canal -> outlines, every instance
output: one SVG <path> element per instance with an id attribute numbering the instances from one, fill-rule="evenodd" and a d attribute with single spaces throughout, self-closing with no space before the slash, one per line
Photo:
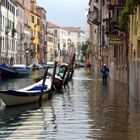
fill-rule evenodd
<path id="1" fill-rule="evenodd" d="M 51 100 L 44 101 L 41 107 L 38 106 L 38 104 L 33 104 L 15 107 L 6 108 L 2 103 L 0 113 L 0 140 L 15 140 L 19 139 L 24 140 L 45 140 L 43 139 L 52 140 L 140 140 L 140 106 L 133 101 L 129 96 L 127 86 L 121 83 L 114 81 L 109 80 L 107 84 L 103 84 L 100 78 L 95 75 L 92 70 L 90 71 L 86 71 L 82 68 L 83 69 L 76 69 L 74 75 L 73 80 L 69 82 L 69 87 L 60 91 L 56 91 L 53 96 Z M 41 73 L 38 71 L 33 72 L 31 76 L 25 79 L 7 80 L 0 80 L 0 89 L 11 89 L 9 88 L 17 89 L 29 85 L 33 83 L 33 78 L 38 77 Z"/>

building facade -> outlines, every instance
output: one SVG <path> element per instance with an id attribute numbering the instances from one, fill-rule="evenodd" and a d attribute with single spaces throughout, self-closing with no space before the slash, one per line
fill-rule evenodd
<path id="1" fill-rule="evenodd" d="M 139 2 L 136 6 L 135 10 L 134 10 L 133 14 L 130 15 L 129 18 L 130 16 L 129 29 L 129 43 L 128 47 L 129 51 L 128 58 L 129 56 L 129 87 L 130 93 L 131 99 L 132 97 L 135 101 L 139 102 L 140 100 L 138 97 L 139 97 L 140 89 L 140 78 L 139 74 L 140 70 L 140 17 L 139 19 L 140 15 L 140 0 Z"/>
<path id="2" fill-rule="evenodd" d="M 71 46 L 70 48 L 67 44 L 68 47 L 68 54 L 70 54 L 69 51 L 72 51 L 69 49 L 72 49 L 73 54 L 72 54 L 69 56 L 68 57 L 70 60 L 75 52 L 76 62 L 77 63 L 79 63 L 81 60 L 82 59 L 81 50 L 82 43 L 86 41 L 85 36 L 84 30 L 83 32 L 80 27 L 64 27 L 64 28 L 68 33 L 68 42 L 67 42 L 68 44 L 70 40 L 71 44 Z"/>
<path id="3" fill-rule="evenodd" d="M 127 46 L 124 37 L 124 33 L 118 30 L 118 18 L 119 16 L 125 1 L 123 0 L 113 0 L 107 1 L 109 0 L 104 1 L 100 0 L 96 1 L 97 0 L 90 0 L 89 3 L 88 21 L 90 28 L 90 40 L 89 38 L 90 45 L 90 49 L 92 53 L 94 65 L 95 71 L 100 73 L 100 69 L 102 65 L 102 64 L 106 63 L 109 66 L 110 70 L 110 78 L 113 79 L 126 83 L 127 81 L 127 72 L 128 74 L 127 67 Z M 114 41 L 116 40 L 120 40 L 118 42 Z"/>
<path id="4" fill-rule="evenodd" d="M 16 32 L 17 34 L 16 28 L 18 23 L 17 22 L 17 18 L 16 16 L 17 12 L 17 8 L 18 8 L 15 2 L 10 0 L 5 1 L 3 0 L 1 3 L 1 30 L 0 47 L 0 62 L 2 63 L 6 63 L 10 65 L 16 63 L 16 55 L 18 47 L 18 38 Z"/>
<path id="5" fill-rule="evenodd" d="M 55 48 L 57 51 L 58 49 L 58 51 L 57 55 L 59 56 L 59 60 L 62 62 L 69 63 L 69 62 L 71 59 L 74 53 L 76 53 L 76 57 L 77 63 L 80 59 L 81 55 L 81 46 L 83 41 L 84 43 L 85 39 L 85 33 L 80 29 L 82 28 L 76 27 L 61 27 L 52 23 L 48 22 L 48 31 L 56 36 L 59 40 Z"/>
<path id="6" fill-rule="evenodd" d="M 47 35 L 46 36 L 47 32 L 46 15 L 46 10 L 44 8 L 37 6 L 37 12 L 40 16 L 40 31 L 39 35 L 40 45 L 40 58 L 39 63 L 46 63 L 47 61 L 47 50 L 46 52 L 47 48 L 47 43 L 46 41 Z"/>
<path id="7" fill-rule="evenodd" d="M 40 17 L 37 13 L 36 8 L 36 1 L 32 0 L 31 1 L 31 11 L 30 16 L 31 14 L 31 20 L 30 24 L 31 28 L 31 52 L 32 60 L 32 64 L 39 64 L 39 61 L 41 57 L 40 52 L 39 40 L 40 26 Z"/>
<path id="8" fill-rule="evenodd" d="M 19 64 L 23 64 L 27 63 L 25 61 L 25 51 L 24 40 L 25 36 L 24 31 L 24 9 L 25 11 L 23 0 L 17 0 L 16 3 L 18 8 L 17 9 L 17 40 L 18 38 L 17 43 L 17 48 L 16 63 Z"/>
<path id="9" fill-rule="evenodd" d="M 47 55 L 48 61 L 53 61 L 54 62 L 56 60 L 55 55 L 55 38 L 54 34 L 53 34 L 49 32 L 47 34 Z"/>
<path id="10" fill-rule="evenodd" d="M 31 58 L 32 58 L 31 53 L 31 30 L 30 21 L 31 23 L 30 19 L 31 15 L 30 14 L 31 3 L 30 0 L 26 0 L 22 1 L 24 2 L 24 8 L 25 6 L 24 15 L 24 44 L 25 52 L 25 56 L 26 60 L 25 58 L 26 62 L 25 60 L 26 65 L 30 65 L 32 63 Z"/>

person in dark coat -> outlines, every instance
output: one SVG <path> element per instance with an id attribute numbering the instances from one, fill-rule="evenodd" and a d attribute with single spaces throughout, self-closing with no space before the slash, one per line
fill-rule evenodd
<path id="1" fill-rule="evenodd" d="M 107 64 L 103 64 L 102 69 L 101 67 L 102 79 L 105 84 L 107 81 L 108 76 L 109 72 L 109 68 L 105 65 Z"/>

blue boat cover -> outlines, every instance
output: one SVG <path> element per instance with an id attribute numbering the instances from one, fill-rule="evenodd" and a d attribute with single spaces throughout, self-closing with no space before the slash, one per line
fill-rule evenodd
<path id="1" fill-rule="evenodd" d="M 42 88 L 42 86 L 36 86 L 29 90 L 30 91 L 35 91 L 39 90 L 39 92 Z M 46 86 L 48 85 L 44 86 L 43 90 L 47 90 L 48 86 Z"/>

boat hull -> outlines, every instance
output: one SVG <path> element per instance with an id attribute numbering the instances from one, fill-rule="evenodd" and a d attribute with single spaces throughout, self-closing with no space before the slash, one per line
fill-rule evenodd
<path id="1" fill-rule="evenodd" d="M 18 78 L 25 77 L 30 75 L 31 71 L 30 69 L 24 70 L 15 70 L 10 67 L 1 67 L 1 78 Z"/>
<path id="2" fill-rule="evenodd" d="M 7 106 L 15 106 L 19 105 L 28 104 L 36 102 L 38 102 L 39 98 L 39 97 L 41 93 L 37 95 L 33 96 L 20 96 L 12 95 L 4 93 L 0 93 L 0 95 L 2 99 L 6 105 Z M 49 92 L 45 92 L 44 94 L 43 92 L 42 99 L 42 100 L 47 99 L 49 94 Z"/>
<path id="3" fill-rule="evenodd" d="M 1 77 L 4 78 L 12 78 L 17 76 L 17 72 L 16 72 L 9 68 L 1 67 Z"/>
<path id="4" fill-rule="evenodd" d="M 52 82 L 51 78 L 48 77 L 45 81 L 43 88 L 42 86 L 43 80 L 40 81 L 24 88 L 16 90 L 0 90 L 0 96 L 5 104 L 7 105 L 5 106 L 14 106 L 18 105 L 29 104 L 34 102 L 38 102 L 39 101 L 39 97 L 42 96 L 42 99 L 46 99 L 51 94 Z"/>

